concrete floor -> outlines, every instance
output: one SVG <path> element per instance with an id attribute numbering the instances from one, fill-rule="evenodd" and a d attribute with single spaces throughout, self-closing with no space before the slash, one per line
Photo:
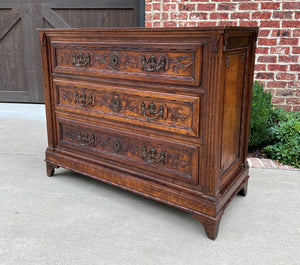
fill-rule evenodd
<path id="1" fill-rule="evenodd" d="M 46 264 L 73 265 L 124 265 L 156 265 L 160 264 L 167 265 L 211 264 L 216 265 L 251 264 L 260 265 L 265 264 L 300 265 L 300 178 L 299 171 L 256 169 L 251 170 L 248 194 L 246 198 L 237 196 L 227 208 L 221 221 L 218 238 L 214 241 L 208 240 L 200 223 L 184 212 L 161 204 L 63 169 L 57 170 L 55 176 L 51 178 L 46 177 L 44 158 L 44 151 L 47 144 L 44 109 L 44 105 L 0 104 L 0 261 L 0 265 L 41 265 Z"/>

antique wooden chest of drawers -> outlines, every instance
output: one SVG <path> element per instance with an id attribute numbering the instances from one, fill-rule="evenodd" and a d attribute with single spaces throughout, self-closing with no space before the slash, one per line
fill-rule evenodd
<path id="1" fill-rule="evenodd" d="M 214 27 L 207 28 L 147 29 L 142 28 L 126 29 L 38 29 L 41 45 L 44 89 L 47 119 L 48 141 L 46 156 L 47 174 L 51 177 L 56 167 L 63 167 L 85 175 L 189 212 L 202 223 L 209 238 L 216 239 L 220 219 L 225 208 L 238 192 L 246 196 L 248 176 L 248 168 L 246 160 L 255 46 L 258 28 Z"/>

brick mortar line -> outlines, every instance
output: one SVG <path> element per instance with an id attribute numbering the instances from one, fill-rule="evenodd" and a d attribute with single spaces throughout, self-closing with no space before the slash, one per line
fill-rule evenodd
<path id="1" fill-rule="evenodd" d="M 223 24 L 224 19 L 211 16 L 214 14 L 226 14 L 228 17 L 227 22 L 232 23 L 238 26 L 253 21 L 259 26 L 264 25 L 260 28 L 265 32 L 258 38 L 265 39 L 272 39 L 276 40 L 276 45 L 257 45 L 257 48 L 265 49 L 266 53 L 257 53 L 255 65 L 265 65 L 265 69 L 259 70 L 255 70 L 255 76 L 259 73 L 264 75 L 256 78 L 259 82 L 263 83 L 266 89 L 274 92 L 274 98 L 285 98 L 282 102 L 275 102 L 276 105 L 286 107 L 290 110 L 298 110 L 299 106 L 295 100 L 298 99 L 298 82 L 300 75 L 296 70 L 291 70 L 291 64 L 300 64 L 300 56 L 297 52 L 296 48 L 300 43 L 300 35 L 296 36 L 300 31 L 298 15 L 297 2 L 300 0 L 288 0 L 290 1 L 277 0 L 276 2 L 269 0 L 245 2 L 245 1 L 240 2 L 231 0 L 226 2 L 211 0 L 200 2 L 187 0 L 183 1 L 165 0 L 146 1 L 147 9 L 145 14 L 149 16 L 146 21 L 150 27 L 163 27 L 165 22 L 170 23 L 169 26 L 201 26 L 201 22 L 206 22 L 217 25 Z M 258 62 L 258 56 L 267 56 L 275 58 L 276 62 Z M 284 31 L 289 30 L 292 36 L 273 36 L 275 31 Z M 276 90 L 288 89 L 294 91 L 292 95 L 283 96 Z M 298 45 L 286 43 L 279 44 L 282 39 L 291 39 L 298 40 Z M 194 13 L 203 13 L 208 19 L 199 19 L 191 15 Z M 289 49 L 280 53 L 271 49 L 274 47 L 281 49 Z M 280 75 L 287 72 L 295 77 L 295 79 Z M 287 70 L 276 69 L 272 64 L 278 65 L 280 67 L 287 67 Z M 266 73 L 272 73 L 274 77 L 266 79 Z M 288 61 L 291 56 L 295 57 L 296 61 Z M 222 10 L 226 5 L 230 8 L 227 10 Z M 247 18 L 243 18 L 243 14 L 247 14 Z M 184 6 L 191 10 L 184 10 Z M 263 13 L 267 13 L 267 17 L 264 17 Z M 237 17 L 230 17 L 235 13 Z M 155 13 L 156 19 L 152 19 Z M 209 5 L 207 10 L 205 5 Z M 185 14 L 181 18 L 180 14 Z M 272 70 L 267 70 L 270 66 Z M 284 86 L 279 83 L 285 83 Z M 271 86 L 271 82 L 275 82 Z"/>
<path id="2" fill-rule="evenodd" d="M 300 171 L 300 169 L 291 167 L 291 168 L 287 165 L 279 165 L 284 167 L 286 168 L 280 168 L 276 166 L 273 160 L 269 159 L 266 159 L 270 161 L 273 167 L 274 168 L 266 167 L 263 162 L 260 158 L 250 157 L 248 158 L 247 159 L 248 163 L 250 168 L 255 168 L 272 169 L 283 170 L 296 171 Z M 261 165 L 261 167 L 253 167 L 253 165 L 251 159 L 256 159 Z"/>
<path id="3" fill-rule="evenodd" d="M 258 162 L 262 165 L 262 168 L 267 168 L 263 165 L 265 164 L 260 160 L 262 159 L 257 158 Z"/>
<path id="4" fill-rule="evenodd" d="M 247 160 L 250 168 L 254 167 L 253 166 L 252 162 L 250 158 L 247 159 Z"/>
<path id="5" fill-rule="evenodd" d="M 274 168 L 276 169 L 276 165 L 275 165 L 273 160 L 269 159 L 269 160 Z"/>

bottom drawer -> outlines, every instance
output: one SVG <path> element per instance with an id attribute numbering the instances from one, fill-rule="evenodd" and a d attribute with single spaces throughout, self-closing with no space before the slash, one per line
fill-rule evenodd
<path id="1" fill-rule="evenodd" d="M 157 178 L 166 177 L 176 179 L 194 184 L 198 184 L 198 172 L 199 148 L 195 146 L 180 143 L 137 134 L 101 126 L 88 124 L 78 121 L 57 117 L 58 139 L 58 145 L 78 152 L 84 154 L 95 156 L 101 160 L 101 158 L 109 159 L 113 163 L 121 164 L 125 167 L 137 167 L 155 173 Z"/>

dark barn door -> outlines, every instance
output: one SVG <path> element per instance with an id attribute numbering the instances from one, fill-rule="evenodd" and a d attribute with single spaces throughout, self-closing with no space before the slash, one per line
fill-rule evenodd
<path id="1" fill-rule="evenodd" d="M 143 26 L 144 22 L 142 1 L 138 0 L 41 0 L 0 0 L 0 102 L 20 102 L 43 103 L 43 93 L 39 39 L 35 28 L 59 28 L 82 27 L 124 27 Z"/>

